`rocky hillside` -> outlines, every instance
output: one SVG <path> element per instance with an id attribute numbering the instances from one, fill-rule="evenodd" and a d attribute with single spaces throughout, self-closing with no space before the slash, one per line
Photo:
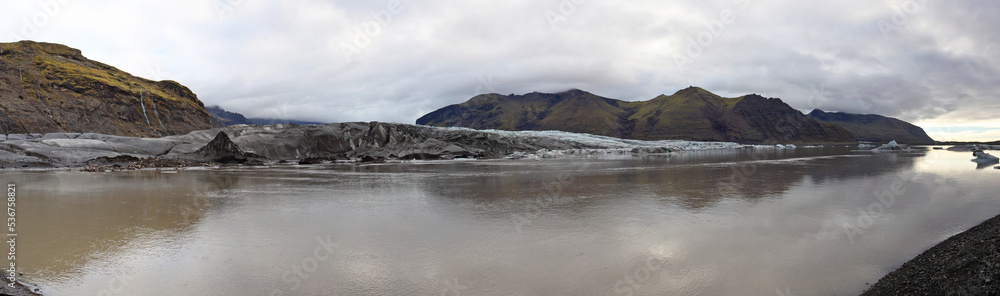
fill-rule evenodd
<path id="1" fill-rule="evenodd" d="M 212 128 L 211 118 L 203 104 L 190 89 L 174 81 L 153 81 L 134 76 L 108 65 L 88 59 L 82 55 L 80 50 L 57 44 L 23 41 L 14 43 L 0 43 L 0 134 L 24 133 L 87 132 L 127 136 L 162 136 L 187 133 L 196 130 Z"/>
<path id="2" fill-rule="evenodd" d="M 535 93 L 508 96 L 496 94 L 479 95 L 466 102 L 439 109 L 418 119 L 417 124 L 440 126 L 455 126 L 479 129 L 523 130 L 557 130 L 609 136 L 630 139 L 653 140 L 673 139 L 703 141 L 728 141 L 744 143 L 856 143 L 854 135 L 842 128 L 812 119 L 777 99 L 751 95 L 733 98 L 724 98 L 697 87 L 690 87 L 669 95 L 662 95 L 647 101 L 630 102 L 601 97 L 581 90 L 573 90 L 557 94 Z"/>
<path id="3" fill-rule="evenodd" d="M 233 112 L 228 111 L 223 109 L 219 106 L 209 106 L 205 108 L 212 116 L 212 120 L 215 125 L 220 127 L 225 126 L 241 124 L 254 124 L 243 115 L 239 113 Z"/>
<path id="4" fill-rule="evenodd" d="M 901 120 L 884 116 L 871 114 L 856 114 L 836 112 L 827 112 L 817 109 L 809 113 L 809 117 L 813 118 L 819 121 L 837 125 L 846 129 L 853 133 L 859 141 L 863 141 L 883 143 L 895 140 L 901 143 L 912 144 L 931 144 L 936 142 L 928 136 L 922 128 Z"/>

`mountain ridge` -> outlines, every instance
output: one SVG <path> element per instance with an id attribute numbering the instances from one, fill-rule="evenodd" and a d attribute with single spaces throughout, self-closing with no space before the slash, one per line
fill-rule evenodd
<path id="1" fill-rule="evenodd" d="M 826 112 L 819 109 L 815 109 L 808 114 L 808 116 L 822 122 L 838 125 L 850 131 L 857 136 L 859 141 L 883 143 L 894 140 L 902 143 L 915 144 L 933 144 L 937 142 L 929 137 L 923 129 L 915 125 L 898 119 L 875 114 L 856 114 L 840 112 Z"/>
<path id="2" fill-rule="evenodd" d="M 80 50 L 59 44 L 28 41 L 11 43 L 0 43 L 0 133 L 20 133 L 93 132 L 114 135 L 147 137 L 180 134 L 213 127 L 209 113 L 204 109 L 204 105 L 190 89 L 172 80 L 155 81 L 135 76 L 103 63 L 87 59 Z"/>
<path id="3" fill-rule="evenodd" d="M 661 95 L 646 101 L 625 101 L 603 97 L 577 89 L 551 94 L 535 92 L 519 95 L 482 94 L 461 103 L 450 105 L 427 114 L 416 120 L 417 124 L 439 126 L 456 126 L 480 129 L 522 130 L 556 130 L 587 133 L 631 139 L 650 140 L 676 139 L 702 141 L 732 141 L 746 143 L 856 143 L 854 135 L 840 127 L 819 122 L 792 108 L 779 99 L 767 98 L 754 94 L 731 98 L 724 98 L 701 88 L 692 86 L 678 91 L 671 95 Z"/>

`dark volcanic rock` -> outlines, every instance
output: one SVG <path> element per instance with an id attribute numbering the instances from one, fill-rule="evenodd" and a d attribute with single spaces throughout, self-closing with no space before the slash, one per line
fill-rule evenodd
<path id="1" fill-rule="evenodd" d="M 871 296 L 880 295 L 1000 295 L 1000 232 L 1000 215 L 986 221 L 966 231 L 952 237 L 924 252 L 884 277 L 862 294 Z"/>
<path id="2" fill-rule="evenodd" d="M 213 140 L 194 153 L 203 157 L 207 161 L 219 163 L 245 163 L 248 161 L 249 155 L 237 146 L 229 137 L 225 132 L 220 131 Z"/>
<path id="3" fill-rule="evenodd" d="M 37 286 L 29 284 L 25 284 L 18 279 L 17 283 L 13 284 L 13 287 L 10 286 L 11 282 L 9 280 L 6 276 L 0 277 L 0 296 L 35 296 L 42 295 L 41 291 Z"/>
<path id="4" fill-rule="evenodd" d="M 385 163 L 386 159 L 382 157 L 378 157 L 366 156 L 368 155 L 361 157 L 362 158 L 358 161 L 361 163 Z"/>
<path id="5" fill-rule="evenodd" d="M 111 165 L 126 166 L 140 160 L 139 158 L 129 155 L 120 155 L 112 157 L 103 156 L 86 161 L 83 165 L 92 166 L 113 166 Z"/>
<path id="6" fill-rule="evenodd" d="M 309 158 L 328 159 L 360 159 L 365 156 L 388 159 L 447 159 L 463 157 L 490 158 L 502 157 L 517 151 L 536 151 L 543 148 L 549 149 L 604 148 L 588 144 L 545 137 L 509 137 L 501 134 L 467 129 L 447 129 L 414 125 L 374 122 L 352 122 L 313 125 L 234 126 L 194 132 L 181 136 L 166 137 L 165 140 L 187 143 L 175 146 L 166 157 L 183 157 L 187 155 L 197 155 L 197 150 L 222 130 L 232 137 L 232 141 L 246 152 L 271 160 L 296 161 Z"/>

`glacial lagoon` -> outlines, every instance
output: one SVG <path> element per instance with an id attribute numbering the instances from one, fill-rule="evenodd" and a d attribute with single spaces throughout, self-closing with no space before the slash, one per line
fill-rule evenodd
<path id="1" fill-rule="evenodd" d="M 585 159 L 430 161 L 378 164 L 279 165 L 250 168 L 189 169 L 174 173 L 147 170 L 103 173 L 67 171 L 3 171 L 0 177 L 18 188 L 18 259 L 24 280 L 40 285 L 46 295 L 697 295 L 855 295 L 921 251 L 1000 212 L 1000 171 L 971 162 L 972 153 L 930 150 L 913 153 L 861 153 L 830 147 L 814 149 L 698 151 L 667 155 L 619 155 Z"/>

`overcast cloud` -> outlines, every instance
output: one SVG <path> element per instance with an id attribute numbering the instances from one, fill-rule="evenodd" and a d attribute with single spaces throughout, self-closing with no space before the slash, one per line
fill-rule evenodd
<path id="1" fill-rule="evenodd" d="M 4 1 L 0 5 L 0 38 L 6 42 L 27 39 L 65 44 L 82 50 L 85 56 L 146 78 L 175 80 L 192 88 L 203 102 L 254 117 L 279 117 L 328 122 L 353 121 L 413 122 L 421 115 L 447 105 L 462 102 L 479 93 L 521 94 L 534 91 L 552 92 L 578 88 L 606 97 L 628 100 L 647 100 L 694 84 L 727 97 L 753 93 L 780 98 L 797 109 L 884 114 L 919 124 L 936 139 L 1000 140 L 1000 78 L 1000 39 L 1000 2 L 916 0 L 862 1 L 723 0 L 719 1 L 601 1 L 597 0 L 479 1 L 406 0 L 390 1 L 267 1 L 263 0 L 85 1 L 70 0 Z"/>

